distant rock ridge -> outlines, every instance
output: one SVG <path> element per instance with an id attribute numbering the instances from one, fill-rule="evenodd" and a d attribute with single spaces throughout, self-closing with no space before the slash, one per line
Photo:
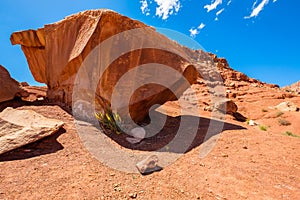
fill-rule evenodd
<path id="1" fill-rule="evenodd" d="M 9 72 L 1 65 L 0 66 L 0 102 L 11 100 L 18 96 L 26 96 L 26 92 L 18 82 L 10 76 Z"/>
<path id="2" fill-rule="evenodd" d="M 299 81 L 295 83 L 290 85 L 291 86 L 287 86 L 283 87 L 284 90 L 295 93 L 300 94 L 300 81 Z"/>
<path id="3" fill-rule="evenodd" d="M 12 100 L 17 97 L 24 101 L 31 102 L 33 102 L 37 100 L 42 100 L 46 99 L 47 87 L 45 86 L 40 87 L 38 86 L 29 86 L 29 84 L 25 82 L 20 83 L 11 77 L 8 71 L 1 65 L 0 66 L 0 103 L 3 102 L 7 101 Z"/>
<path id="4" fill-rule="evenodd" d="M 279 88 L 279 86 L 275 84 L 271 84 L 265 83 L 253 78 L 248 77 L 247 75 L 241 72 L 237 71 L 230 67 L 226 59 L 224 58 L 218 58 L 216 54 L 210 53 L 209 54 L 213 59 L 216 64 L 219 71 L 224 81 L 225 85 L 231 85 L 229 84 L 233 82 L 231 81 L 240 81 L 247 82 L 251 84 L 256 84 L 261 86 L 275 88 Z"/>

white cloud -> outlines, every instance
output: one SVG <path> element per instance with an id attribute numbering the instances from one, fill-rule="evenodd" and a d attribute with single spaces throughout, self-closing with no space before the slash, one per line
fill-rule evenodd
<path id="1" fill-rule="evenodd" d="M 268 4 L 269 2 L 269 0 L 262 0 L 262 2 L 256 6 L 257 2 L 257 1 L 255 2 L 252 9 L 252 14 L 251 12 L 250 16 L 246 16 L 243 18 L 248 19 L 253 17 L 257 17 L 262 10 L 263 10 L 264 6 Z"/>
<path id="2" fill-rule="evenodd" d="M 209 11 L 216 9 L 218 5 L 222 4 L 222 0 L 214 0 L 214 3 L 212 0 L 211 4 L 208 4 L 203 7 L 208 10 L 207 11 L 207 12 L 211 12 Z"/>
<path id="3" fill-rule="evenodd" d="M 194 38 L 198 33 L 199 35 L 199 33 L 198 29 L 191 28 L 189 31 L 190 32 L 190 36 Z"/>
<path id="4" fill-rule="evenodd" d="M 199 30 L 202 30 L 206 25 L 203 23 L 201 23 L 198 27 Z"/>
<path id="5" fill-rule="evenodd" d="M 224 9 L 219 10 L 216 14 L 216 16 L 218 16 L 226 9 L 222 8 Z"/>
<path id="6" fill-rule="evenodd" d="M 252 7 L 252 11 L 254 9 L 258 1 L 259 0 L 257 0 L 253 3 Z"/>
<path id="7" fill-rule="evenodd" d="M 232 2 L 233 1 L 229 0 L 227 4 L 228 7 Z"/>
<path id="8" fill-rule="evenodd" d="M 204 23 L 202 23 L 196 28 L 192 28 L 189 30 L 190 34 L 191 37 L 195 38 L 197 34 L 198 35 L 202 29 L 206 26 Z"/>
<path id="9" fill-rule="evenodd" d="M 277 0 L 273 0 L 273 3 L 277 2 Z"/>
<path id="10" fill-rule="evenodd" d="M 178 0 L 154 0 L 158 6 L 156 9 L 156 15 L 160 17 L 164 20 L 168 18 L 171 15 L 178 12 L 181 6 L 180 1 Z"/>
<path id="11" fill-rule="evenodd" d="M 215 21 L 218 21 L 218 16 L 226 9 L 224 8 L 223 8 L 217 12 L 216 15 Z"/>
<path id="12" fill-rule="evenodd" d="M 143 14 L 146 14 L 146 16 L 150 15 L 150 9 L 148 8 L 148 4 L 147 0 L 140 0 L 141 6 L 140 8 Z"/>

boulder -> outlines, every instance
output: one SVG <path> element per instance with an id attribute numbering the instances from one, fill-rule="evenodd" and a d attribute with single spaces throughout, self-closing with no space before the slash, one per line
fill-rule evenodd
<path id="1" fill-rule="evenodd" d="M 200 51 L 194 51 L 184 47 L 158 33 L 152 28 L 140 22 L 121 15 L 112 11 L 103 9 L 101 10 L 92 10 L 83 12 L 67 17 L 61 21 L 48 25 L 36 30 L 31 30 L 16 32 L 11 35 L 11 40 L 12 44 L 20 44 L 27 59 L 31 71 L 36 81 L 47 84 L 48 88 L 47 96 L 50 100 L 66 106 L 72 106 L 74 102 L 73 92 L 75 81 L 80 70 L 84 70 L 81 74 L 85 77 L 75 86 L 80 85 L 81 93 L 77 99 L 90 102 L 96 99 L 97 105 L 101 105 L 101 107 L 110 107 L 112 103 L 112 96 L 114 89 L 118 82 L 124 74 L 142 65 L 152 63 L 157 63 L 171 68 L 177 71 L 182 76 L 173 77 L 168 73 L 163 72 L 154 66 L 148 66 L 151 70 L 139 72 L 133 77 L 122 83 L 123 90 L 119 96 L 124 97 L 119 99 L 117 108 L 121 110 L 124 106 L 128 106 L 131 117 L 136 121 L 141 121 L 147 116 L 151 107 L 156 104 L 162 104 L 168 101 L 177 99 L 175 95 L 179 96 L 192 84 L 196 82 L 198 74 L 194 65 L 188 60 L 177 54 L 168 52 L 170 50 L 188 55 L 202 63 L 203 70 L 202 76 L 206 74 L 213 75 L 217 70 L 210 70 L 207 64 L 211 59 L 206 53 Z M 86 71 L 82 68 L 82 64 L 97 46 L 108 39 L 117 36 L 126 31 L 141 29 L 141 33 L 135 38 L 135 42 L 142 47 L 126 53 L 124 53 L 112 62 L 100 77 L 93 71 Z M 158 76 L 161 80 L 169 78 L 169 87 L 165 87 L 159 84 L 145 84 L 139 88 L 131 95 L 127 89 L 133 87 L 138 79 L 141 80 Z M 105 55 L 94 60 L 96 62 L 104 63 L 111 59 L 120 46 L 114 46 L 119 40 L 115 39 L 109 45 L 111 47 L 105 50 Z M 151 43 L 165 47 L 164 49 L 155 48 L 141 48 L 146 44 Z M 130 96 L 129 105 L 122 98 Z M 91 89 L 96 82 L 97 86 L 95 90 L 96 96 Z M 187 80 L 189 84 L 184 84 L 184 80 Z M 123 35 L 125 39 L 130 36 Z M 172 91 L 168 90 L 172 87 Z"/>
<path id="2" fill-rule="evenodd" d="M 296 104 L 295 104 L 292 102 L 283 102 L 278 105 L 274 107 L 274 108 L 279 110 L 283 112 L 292 111 L 299 111 L 299 109 Z"/>
<path id="3" fill-rule="evenodd" d="M 22 88 L 21 88 L 19 83 L 11 77 L 9 73 L 4 67 L 0 65 L 0 102 L 2 102 L 14 99 L 14 98 L 23 92 Z"/>
<path id="4" fill-rule="evenodd" d="M 158 166 L 158 162 L 159 162 L 158 156 L 154 155 L 150 155 L 152 156 L 149 156 L 145 159 L 137 163 L 136 166 L 140 173 L 145 175 L 156 171 L 160 171 L 162 168 Z"/>
<path id="5" fill-rule="evenodd" d="M 50 119 L 43 116 L 33 111 L 29 110 L 18 110 L 8 107 L 0 113 L 0 154 L 4 153 L 17 148 L 36 141 L 43 138 L 48 136 L 58 131 L 62 127 L 64 123 L 60 120 Z"/>
<path id="6" fill-rule="evenodd" d="M 229 114 L 233 114 L 237 112 L 238 108 L 237 106 L 232 100 L 228 99 L 222 99 L 218 101 L 217 101 L 214 106 L 214 108 L 224 113 Z"/>

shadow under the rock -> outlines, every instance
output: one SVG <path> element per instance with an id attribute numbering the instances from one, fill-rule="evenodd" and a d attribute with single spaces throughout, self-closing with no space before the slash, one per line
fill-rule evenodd
<path id="1" fill-rule="evenodd" d="M 31 143 L 19 148 L 10 151 L 0 155 L 0 162 L 18 160 L 26 159 L 43 155 L 48 154 L 54 153 L 64 148 L 57 140 L 58 137 L 67 131 L 63 128 L 60 128 L 57 132 L 50 136 L 44 138 L 35 142 Z"/>
<path id="2" fill-rule="evenodd" d="M 69 107 L 65 105 L 61 105 L 57 102 L 52 102 L 47 99 L 43 100 L 37 100 L 32 102 L 28 101 L 23 101 L 18 97 L 16 97 L 12 100 L 11 100 L 3 102 L 0 103 L 0 112 L 1 112 L 8 107 L 11 107 L 15 109 L 19 107 L 26 106 L 58 106 L 66 112 L 72 115 L 72 109 Z"/>
<path id="3" fill-rule="evenodd" d="M 125 133 L 118 135 L 108 130 L 103 131 L 107 136 L 123 147 L 134 150 L 147 151 L 157 151 L 166 152 L 181 153 L 185 153 L 200 145 L 206 141 L 210 138 L 227 130 L 241 130 L 246 128 L 241 126 L 217 120 L 189 115 L 184 115 L 176 117 L 168 116 L 157 112 L 156 115 L 162 115 L 159 117 L 165 117 L 166 119 L 162 129 L 155 134 L 150 136 L 146 134 L 146 138 L 145 138 L 138 143 L 134 144 L 126 140 L 132 136 Z M 146 133 L 152 131 L 145 128 Z M 196 125 L 198 127 L 192 127 Z M 182 127 L 182 122 L 184 124 Z"/>

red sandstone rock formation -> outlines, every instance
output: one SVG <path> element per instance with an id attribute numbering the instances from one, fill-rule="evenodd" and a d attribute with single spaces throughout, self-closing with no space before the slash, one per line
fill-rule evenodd
<path id="1" fill-rule="evenodd" d="M 111 105 L 111 97 L 115 86 L 121 77 L 127 72 L 138 66 L 149 63 L 157 63 L 168 66 L 180 73 L 181 77 L 173 77 L 169 74 L 164 73 L 160 76 L 171 79 L 167 88 L 157 84 L 146 84 L 134 92 L 130 99 L 129 107 L 131 117 L 137 121 L 141 120 L 147 115 L 150 108 L 156 104 L 162 104 L 170 100 L 176 100 L 176 95 L 178 96 L 189 87 L 189 85 L 196 82 L 197 74 L 195 67 L 191 65 L 190 61 L 183 58 L 180 55 L 168 52 L 170 50 L 178 52 L 182 52 L 198 60 L 202 55 L 202 61 L 209 58 L 204 52 L 191 50 L 181 46 L 158 33 L 153 29 L 138 21 L 133 20 L 109 10 L 93 10 L 83 12 L 67 17 L 63 20 L 53 24 L 47 25 L 37 30 L 31 30 L 16 32 L 11 35 L 11 40 L 12 44 L 20 44 L 28 62 L 31 71 L 35 79 L 42 83 L 46 83 L 48 87 L 48 98 L 53 101 L 62 103 L 68 106 L 72 106 L 72 97 L 75 79 L 78 72 L 81 67 L 83 62 L 94 49 L 100 44 L 107 39 L 125 31 L 141 28 L 145 28 L 142 33 L 149 36 L 150 42 L 142 38 L 137 37 L 136 42 L 143 44 L 152 42 L 156 45 L 162 45 L 165 49 L 153 49 L 149 48 L 141 49 L 137 49 L 122 55 L 112 62 L 101 77 L 92 78 L 91 72 L 85 72 L 86 80 L 80 82 L 80 87 L 87 88 L 91 88 L 89 85 L 97 79 L 96 99 L 103 107 Z M 143 72 L 133 77 L 135 79 L 149 77 L 159 74 L 160 70 L 153 68 L 150 74 Z M 93 96 L 89 90 L 82 90 L 80 99 L 85 99 Z M 214 71 L 207 68 L 207 64 L 202 68 L 204 77 L 206 74 L 213 75 Z M 124 87 L 130 88 L 135 84 L 135 80 L 129 80 L 124 83 Z M 107 49 L 108 58 L 117 49 L 115 48 Z M 189 83 L 184 85 L 184 77 Z M 173 94 L 169 89 L 173 89 Z M 123 91 L 125 95 L 127 91 Z"/>

